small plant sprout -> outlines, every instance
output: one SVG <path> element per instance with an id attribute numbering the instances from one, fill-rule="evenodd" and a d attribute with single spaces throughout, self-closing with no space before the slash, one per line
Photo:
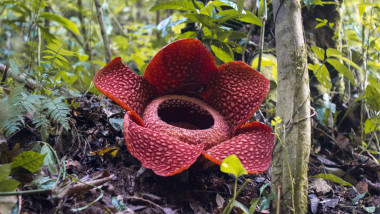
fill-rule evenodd
<path id="1" fill-rule="evenodd" d="M 222 162 L 220 166 L 220 170 L 225 173 L 232 174 L 235 176 L 234 194 L 233 195 L 232 199 L 229 200 L 229 202 L 223 211 L 223 214 L 227 214 L 230 213 L 235 204 L 236 197 L 240 194 L 241 190 L 247 185 L 250 180 L 251 179 L 247 179 L 240 188 L 238 192 L 237 189 L 237 178 L 242 175 L 247 175 L 248 173 L 246 169 L 243 166 L 241 162 L 237 156 L 233 154 L 225 158 Z"/>

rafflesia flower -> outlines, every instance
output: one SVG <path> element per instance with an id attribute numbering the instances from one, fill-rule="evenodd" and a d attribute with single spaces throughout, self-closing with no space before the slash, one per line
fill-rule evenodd
<path id="1" fill-rule="evenodd" d="M 201 154 L 213 162 L 220 164 L 225 157 L 234 154 L 238 156 L 246 170 L 251 173 L 259 173 L 268 169 L 272 160 L 271 154 L 274 146 L 274 137 L 269 127 L 258 122 L 247 122 L 265 98 L 269 90 L 269 81 L 261 74 L 246 64 L 240 61 L 225 63 L 217 68 L 213 55 L 196 39 L 183 39 L 172 43 L 161 49 L 148 65 L 143 76 L 138 76 L 121 62 L 121 58 L 116 58 L 95 74 L 94 83 L 98 90 L 127 110 L 123 122 L 123 132 L 129 152 L 140 161 L 145 168 L 151 169 L 159 176 L 170 176 L 181 172 L 191 166 Z"/>

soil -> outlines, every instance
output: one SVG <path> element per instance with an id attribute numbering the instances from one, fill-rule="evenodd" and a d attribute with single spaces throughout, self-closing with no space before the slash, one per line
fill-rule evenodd
<path id="1" fill-rule="evenodd" d="M 99 99 L 93 95 L 87 95 L 75 101 L 80 102 L 80 107 L 72 110 L 72 128 L 70 133 L 65 133 L 50 139 L 48 143 L 54 147 L 59 157 L 65 159 L 66 178 L 58 190 L 38 194 L 22 195 L 21 213 L 74 213 L 73 209 L 86 208 L 76 212 L 81 213 L 215 213 L 222 213 L 222 208 L 232 196 L 234 184 L 234 177 L 220 171 L 219 166 L 211 164 L 205 169 L 205 160 L 199 160 L 187 170 L 177 175 L 169 177 L 161 177 L 154 174 L 151 170 L 142 168 L 141 163 L 130 154 L 125 145 L 122 133 L 116 125 L 109 122 L 111 118 L 123 118 L 124 110 L 106 98 Z M 355 148 L 335 145 L 323 132 L 314 131 L 313 149 L 310 160 L 309 169 L 309 213 L 366 213 L 362 207 L 368 207 L 380 204 L 379 177 L 379 167 L 371 164 L 367 156 L 361 156 L 362 162 L 353 156 Z M 267 173 L 245 175 L 238 179 L 238 186 L 242 185 L 246 179 L 251 179 L 236 200 L 249 207 L 251 200 L 259 197 L 261 186 L 269 184 L 261 196 L 268 196 L 270 185 L 270 169 Z M 342 170 L 346 174 L 341 177 L 356 185 L 356 191 L 350 187 L 344 187 L 336 183 L 317 179 L 312 176 L 333 168 Z M 25 129 L 11 138 L 12 143 L 21 142 L 23 148 L 31 146 L 30 142 L 38 140 L 37 132 Z M 97 189 L 92 187 L 72 191 L 63 195 L 66 184 L 69 189 L 75 189 L 76 179 L 86 182 L 109 177 L 108 182 L 101 185 Z M 45 176 L 57 177 L 44 168 L 40 174 L 35 175 L 34 179 Z M 355 204 L 352 200 L 362 192 L 369 193 Z M 258 206 L 255 213 L 269 213 L 268 208 L 260 211 Z M 235 208 L 233 212 L 238 213 L 244 213 L 241 209 Z M 342 143 L 347 140 L 343 135 L 338 141 Z M 99 197 L 95 203 L 90 204 Z"/>

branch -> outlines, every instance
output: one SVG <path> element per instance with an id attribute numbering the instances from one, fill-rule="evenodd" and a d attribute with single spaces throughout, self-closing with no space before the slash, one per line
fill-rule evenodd
<path id="1" fill-rule="evenodd" d="M 104 20 L 103 12 L 101 8 L 101 5 L 99 0 L 95 0 L 95 5 L 97 13 L 98 20 L 101 31 L 102 36 L 105 50 L 105 57 L 107 62 L 110 62 L 111 60 L 111 52 L 108 35 L 107 36 Z"/>
<path id="2" fill-rule="evenodd" d="M 28 78 L 28 80 L 24 74 L 16 75 L 13 73 L 12 72 L 10 66 L 7 66 L 3 64 L 0 64 L 0 73 L 4 74 L 3 75 L 3 77 L 2 81 L 3 83 L 8 76 L 14 79 L 16 82 L 23 83 L 25 84 L 26 88 L 33 90 L 36 88 L 36 84 L 37 85 L 35 80 Z"/>

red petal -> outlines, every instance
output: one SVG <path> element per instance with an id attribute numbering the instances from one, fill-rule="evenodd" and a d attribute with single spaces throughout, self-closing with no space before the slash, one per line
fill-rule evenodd
<path id="1" fill-rule="evenodd" d="M 225 116 L 225 118 L 229 123 L 232 129 L 236 132 L 237 128 L 247 121 L 260 106 L 269 91 L 270 87 L 269 82 L 264 76 L 254 69 L 241 61 L 224 63 L 223 65 L 219 66 L 217 75 L 213 77 L 207 90 L 203 95 L 206 101 Z"/>
<path id="2" fill-rule="evenodd" d="M 237 135 L 231 139 L 220 144 L 202 153 L 208 159 L 215 163 L 220 165 L 223 159 L 230 155 L 234 154 L 238 156 L 246 170 L 250 173 L 260 173 L 266 171 L 270 167 L 272 160 L 272 151 L 274 147 L 274 136 L 271 132 L 271 129 L 267 126 L 258 122 L 252 122 L 248 123 L 241 128 L 237 130 Z"/>
<path id="3" fill-rule="evenodd" d="M 117 103 L 121 106 L 128 111 L 134 111 L 138 114 L 141 115 L 145 107 L 152 98 L 155 97 L 155 90 L 153 86 L 151 86 L 149 82 L 142 77 L 137 75 L 125 65 L 122 62 L 120 57 L 117 57 L 104 67 L 98 71 L 93 80 L 94 84 L 99 91 Z"/>
<path id="4" fill-rule="evenodd" d="M 156 54 L 148 65 L 144 74 L 144 76 L 151 84 L 155 86 L 160 95 L 175 92 L 189 88 L 200 87 L 208 83 L 210 74 L 216 71 L 217 67 L 214 58 L 211 53 L 207 51 L 207 50 L 199 40 L 191 39 L 183 39 L 174 42 L 164 47 Z"/>
<path id="5" fill-rule="evenodd" d="M 136 117 L 127 113 L 124 118 L 123 125 L 124 135 L 129 152 L 135 157 L 141 161 L 143 166 L 146 168 L 152 169 L 157 175 L 164 176 L 171 176 L 189 168 L 197 159 L 203 150 L 204 146 L 203 144 L 195 145 L 191 145 L 178 140 L 165 134 L 151 130 L 136 124 Z"/>

